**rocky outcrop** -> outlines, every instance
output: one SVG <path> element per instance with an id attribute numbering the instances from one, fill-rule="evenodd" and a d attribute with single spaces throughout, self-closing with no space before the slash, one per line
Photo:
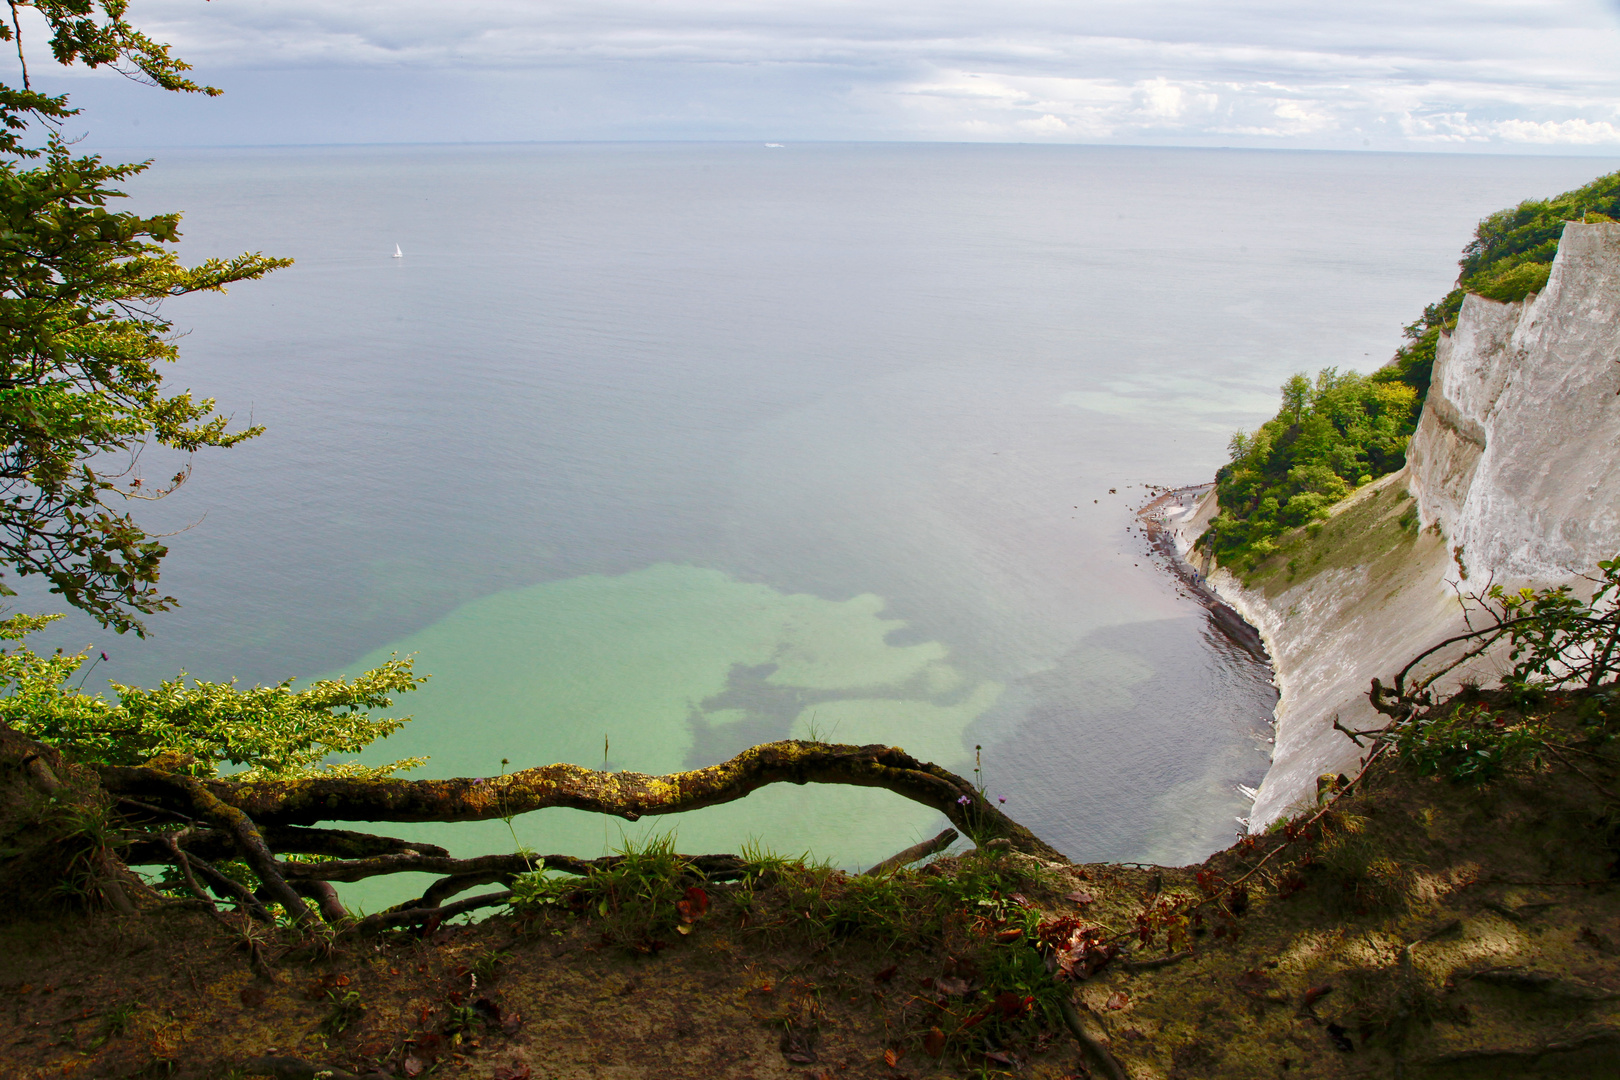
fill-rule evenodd
<path id="1" fill-rule="evenodd" d="M 1620 242 L 1620 224 L 1569 224 L 1545 290 L 1521 303 L 1503 304 L 1467 296 L 1455 334 L 1442 341 L 1435 368 L 1434 383 L 1409 451 L 1408 479 L 1425 525 L 1437 524 L 1460 552 L 1453 580 L 1559 583 L 1585 571 L 1620 548 Z"/>
<path id="2" fill-rule="evenodd" d="M 1315 531 L 1303 531 L 1246 581 L 1220 570 L 1210 577 L 1217 590 L 1261 631 L 1275 664 L 1280 693 L 1274 758 L 1250 818 L 1260 828 L 1313 795 L 1317 775 L 1354 769 L 1362 752 L 1332 724 L 1357 728 L 1379 723 L 1365 696 L 1372 677 L 1387 678 L 1418 651 L 1464 628 L 1462 596 L 1498 583 L 1514 587 L 1574 583 L 1620 549 L 1620 225 L 1570 223 L 1542 293 L 1508 305 L 1468 295 L 1454 333 L 1440 341 L 1432 382 L 1404 470 L 1365 488 L 1335 509 L 1334 517 Z M 1487 656 L 1453 677 L 1491 680 L 1501 663 Z"/>

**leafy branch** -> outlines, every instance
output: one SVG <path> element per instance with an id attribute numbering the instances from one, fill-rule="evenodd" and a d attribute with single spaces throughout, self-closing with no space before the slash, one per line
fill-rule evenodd
<path id="1" fill-rule="evenodd" d="M 1374 678 L 1369 695 L 1373 707 L 1399 725 L 1434 703 L 1433 685 L 1445 676 L 1505 643 L 1511 668 L 1502 684 L 1514 693 L 1532 697 L 1556 689 L 1579 687 L 1591 690 L 1620 678 L 1620 563 L 1620 556 L 1597 563 L 1598 576 L 1585 578 L 1596 587 L 1586 600 L 1567 585 L 1535 590 L 1524 588 L 1511 592 L 1494 584 L 1483 594 L 1463 597 L 1469 628 L 1418 653 L 1386 685 Z M 1437 656 L 1445 659 L 1427 673 L 1412 680 L 1412 675 Z"/>

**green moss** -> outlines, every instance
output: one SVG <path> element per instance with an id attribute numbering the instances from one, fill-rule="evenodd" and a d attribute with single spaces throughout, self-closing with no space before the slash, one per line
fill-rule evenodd
<path id="1" fill-rule="evenodd" d="M 1391 483 L 1365 491 L 1335 510 L 1328 519 L 1280 535 L 1273 554 L 1255 564 L 1244 578 L 1246 585 L 1273 597 L 1322 573 L 1338 569 L 1349 569 L 1373 564 L 1395 566 L 1407 558 L 1418 537 L 1416 529 L 1408 526 L 1408 519 L 1415 521 L 1415 501 L 1403 486 Z"/>

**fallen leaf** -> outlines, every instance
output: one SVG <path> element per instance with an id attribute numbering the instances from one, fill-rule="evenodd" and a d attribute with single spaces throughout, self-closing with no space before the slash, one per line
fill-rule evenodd
<path id="1" fill-rule="evenodd" d="M 1129 1003 L 1130 1000 L 1128 994 L 1123 991 L 1116 991 L 1105 1001 L 1105 1008 L 1112 1010 L 1117 1010 L 1125 1008 Z"/>
<path id="2" fill-rule="evenodd" d="M 691 886 L 686 890 L 683 898 L 676 905 L 682 924 L 690 924 L 703 917 L 709 909 L 709 899 L 707 893 L 701 888 L 697 886 Z"/>
<path id="3" fill-rule="evenodd" d="M 344 987 L 350 985 L 351 979 L 346 975 L 338 975 L 335 980 L 335 985 L 339 987 Z"/>
<path id="4" fill-rule="evenodd" d="M 688 935 L 693 931 L 693 926 L 688 922 L 684 922 L 677 925 L 676 928 L 677 932 L 683 935 Z"/>
<path id="5" fill-rule="evenodd" d="M 956 978 L 941 978 L 934 981 L 934 989 L 941 993 L 951 996 L 966 996 L 973 988 L 967 980 Z"/>
<path id="6" fill-rule="evenodd" d="M 1332 992 L 1333 987 L 1329 984 L 1324 984 L 1320 986 L 1309 988 L 1304 995 L 1304 1007 L 1309 1008 L 1322 998 Z"/>
<path id="7" fill-rule="evenodd" d="M 970 1016 L 961 1023 L 958 1030 L 965 1030 L 976 1026 L 991 1016 L 996 1010 L 996 1005 L 991 1004 Z"/>
<path id="8" fill-rule="evenodd" d="M 883 1059 L 886 1066 L 892 1069 L 897 1067 L 899 1056 L 894 1048 L 886 1048 L 883 1053 Z"/>
<path id="9" fill-rule="evenodd" d="M 414 1055 L 406 1055 L 402 1062 L 402 1070 L 407 1078 L 413 1078 L 418 1076 L 425 1070 L 425 1063 Z"/>
<path id="10" fill-rule="evenodd" d="M 931 1057 L 938 1058 L 943 1054 L 946 1042 L 946 1037 L 943 1031 L 937 1027 L 931 1027 L 924 1039 L 923 1048 Z"/>
<path id="11" fill-rule="evenodd" d="M 1251 997 L 1262 998 L 1265 992 L 1275 986 L 1275 980 L 1258 969 L 1252 969 L 1245 972 L 1235 980 L 1237 986 L 1240 991 Z"/>
<path id="12" fill-rule="evenodd" d="M 1082 890 L 1076 890 L 1065 895 L 1065 899 L 1069 900 L 1077 905 L 1084 906 L 1095 902 L 1095 896 L 1089 892 Z"/>
<path id="13" fill-rule="evenodd" d="M 997 943 L 1006 944 L 1016 941 L 1023 936 L 1023 930 L 1018 928 L 1011 928 L 997 932 L 994 936 L 994 939 Z"/>
<path id="14" fill-rule="evenodd" d="M 1006 1066 L 1011 1067 L 1016 1066 L 1014 1061 L 1008 1054 L 998 1051 L 987 1051 L 984 1056 L 989 1061 Z"/>
<path id="15" fill-rule="evenodd" d="M 897 971 L 897 964 L 893 964 L 875 973 L 873 976 L 874 981 L 881 983 L 887 983 L 892 980 Z"/>
<path id="16" fill-rule="evenodd" d="M 995 1003 L 1005 1017 L 1011 1019 L 1021 1014 L 1028 1009 L 1034 1000 L 1033 996 L 1024 996 L 1011 991 L 1005 991 L 997 995 Z"/>

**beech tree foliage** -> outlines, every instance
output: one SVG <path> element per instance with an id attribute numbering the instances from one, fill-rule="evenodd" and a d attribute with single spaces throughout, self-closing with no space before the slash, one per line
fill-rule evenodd
<path id="1" fill-rule="evenodd" d="M 380 766 L 328 762 L 332 754 L 351 754 L 398 729 L 411 718 L 374 718 L 366 710 L 390 708 L 393 695 L 412 690 L 426 678 L 414 676 L 410 659 L 393 659 L 355 679 L 321 680 L 297 692 L 289 681 L 240 691 L 235 684 L 165 679 L 155 690 L 112 683 L 117 700 L 83 692 L 80 671 L 90 653 L 39 655 L 20 642 L 59 616 L 16 615 L 0 621 L 0 641 L 19 642 L 0 654 L 0 723 L 63 751 L 80 763 L 131 767 L 163 756 L 173 770 L 204 779 L 227 771 L 235 781 L 284 780 L 308 776 L 383 777 L 422 763 L 419 757 Z"/>
<path id="2" fill-rule="evenodd" d="M 179 240 L 179 213 L 142 216 L 109 208 L 123 183 L 150 164 L 107 164 L 95 155 L 76 155 L 58 129 L 75 112 L 64 97 L 38 93 L 30 84 L 17 10 L 28 6 L 45 17 L 51 54 L 58 63 L 111 68 L 166 91 L 218 94 L 185 78 L 186 65 L 124 21 L 124 0 L 23 0 L 11 4 L 12 24 L 0 26 L 0 40 L 15 45 L 23 71 L 22 87 L 0 84 L 0 433 L 0 561 L 20 576 L 41 575 L 64 600 L 117 631 L 145 631 L 139 616 L 171 608 L 177 601 L 157 588 L 166 545 L 143 529 L 129 510 L 132 503 L 168 494 L 189 475 L 185 466 L 155 484 L 138 475 L 141 450 L 152 443 L 186 452 L 234 445 L 259 433 L 258 426 L 231 430 L 228 417 L 216 414 L 214 401 L 164 387 L 161 365 L 177 357 L 171 323 L 160 314 L 162 300 L 256 278 L 291 261 L 252 254 L 186 267 L 170 247 Z M 0 595 L 16 594 L 0 579 Z"/>
<path id="3" fill-rule="evenodd" d="M 1369 377 L 1326 368 L 1313 381 L 1296 374 L 1282 388 L 1283 405 L 1278 415 L 1251 433 L 1237 432 L 1228 444 L 1233 459 L 1216 474 L 1220 512 L 1203 540 L 1223 563 L 1245 569 L 1271 554 L 1280 533 L 1327 516 L 1328 508 L 1362 484 L 1400 467 L 1420 407 L 1416 391 L 1410 386 L 1381 372 Z"/>

